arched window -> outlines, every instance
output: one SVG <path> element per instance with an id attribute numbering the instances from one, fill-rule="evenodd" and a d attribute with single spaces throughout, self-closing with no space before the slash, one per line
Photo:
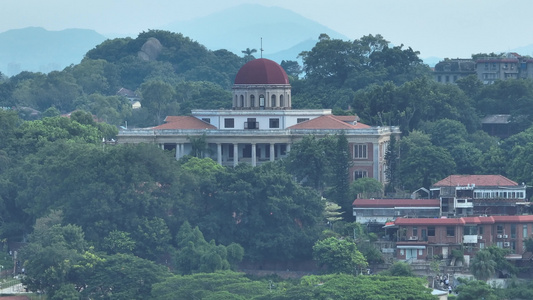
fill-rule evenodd
<path id="1" fill-rule="evenodd" d="M 284 107 L 284 100 L 283 95 L 280 95 L 280 99 L 279 103 L 280 101 L 279 105 L 280 107 Z"/>
<path id="2" fill-rule="evenodd" d="M 244 97 L 242 94 L 240 97 L 240 107 L 244 107 Z"/>
<path id="3" fill-rule="evenodd" d="M 250 98 L 250 107 L 255 107 L 255 95 L 251 95 Z"/>
<path id="4" fill-rule="evenodd" d="M 276 97 L 277 96 L 273 95 L 271 97 L 271 107 L 276 107 Z"/>

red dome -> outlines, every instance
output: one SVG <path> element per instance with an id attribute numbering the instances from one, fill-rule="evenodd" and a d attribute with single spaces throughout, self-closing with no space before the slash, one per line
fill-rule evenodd
<path id="1" fill-rule="evenodd" d="M 245 64 L 238 72 L 235 79 L 235 84 L 289 84 L 288 76 L 281 66 L 275 62 L 271 60 L 260 58 L 251 61 Z"/>

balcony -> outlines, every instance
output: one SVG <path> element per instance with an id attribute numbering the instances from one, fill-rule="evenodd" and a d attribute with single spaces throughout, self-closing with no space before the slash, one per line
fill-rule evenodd
<path id="1" fill-rule="evenodd" d="M 456 199 L 456 208 L 473 208 L 473 204 L 472 199 Z"/>
<path id="2" fill-rule="evenodd" d="M 473 244 L 478 243 L 478 235 L 464 235 L 463 238 L 463 244 Z"/>

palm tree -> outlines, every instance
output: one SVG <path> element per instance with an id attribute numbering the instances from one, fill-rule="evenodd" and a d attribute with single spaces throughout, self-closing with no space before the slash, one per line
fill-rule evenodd
<path id="1" fill-rule="evenodd" d="M 251 54 L 258 52 L 256 51 L 258 50 L 254 49 L 246 48 L 246 49 L 241 51 L 244 55 L 244 57 L 246 61 L 247 62 L 254 59 L 256 58 Z"/>
<path id="2" fill-rule="evenodd" d="M 472 262 L 470 266 L 470 270 L 476 279 L 486 281 L 494 275 L 496 271 L 496 263 L 493 259 L 492 254 L 487 250 L 482 250 L 477 253 Z"/>

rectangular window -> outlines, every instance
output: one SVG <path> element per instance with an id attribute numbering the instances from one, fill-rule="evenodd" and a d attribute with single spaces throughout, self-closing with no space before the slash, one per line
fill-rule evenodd
<path id="1" fill-rule="evenodd" d="M 368 176 L 367 171 L 362 170 L 358 170 L 354 172 L 354 180 L 356 180 L 360 178 L 367 178 Z"/>
<path id="2" fill-rule="evenodd" d="M 245 129 L 259 129 L 258 122 L 256 122 L 256 118 L 247 118 L 247 122 L 245 122 Z"/>
<path id="3" fill-rule="evenodd" d="M 225 118 L 224 121 L 224 127 L 227 128 L 234 128 L 234 119 L 232 118 Z"/>
<path id="4" fill-rule="evenodd" d="M 503 225 L 497 225 L 497 234 L 503 234 L 504 230 L 504 229 Z"/>
<path id="5" fill-rule="evenodd" d="M 465 226 L 464 229 L 464 235 L 477 235 L 477 231 L 478 231 L 476 227 L 477 226 Z"/>
<path id="6" fill-rule="evenodd" d="M 202 118 L 202 122 L 203 121 L 207 123 L 210 123 L 210 118 Z"/>
<path id="7" fill-rule="evenodd" d="M 367 145 L 365 144 L 355 144 L 354 147 L 354 159 L 366 159 L 367 157 Z"/>
<path id="8" fill-rule="evenodd" d="M 478 235 L 483 235 L 484 233 L 484 228 L 485 227 L 481 226 L 479 227 L 478 228 Z"/>
<path id="9" fill-rule="evenodd" d="M 435 236 L 435 228 L 434 226 L 430 226 L 427 228 L 428 232 L 427 231 L 428 236 Z"/>
<path id="10" fill-rule="evenodd" d="M 301 123 L 309 120 L 309 118 L 297 118 L 297 123 Z"/>
<path id="11" fill-rule="evenodd" d="M 417 227 L 413 227 L 412 230 L 413 237 L 414 236 L 418 236 L 418 228 Z"/>
<path id="12" fill-rule="evenodd" d="M 455 236 L 455 227 L 453 226 L 447 226 L 446 228 L 446 232 L 448 237 L 452 237 Z"/>
<path id="13" fill-rule="evenodd" d="M 511 224 L 511 238 L 516 238 L 517 228 L 516 224 Z"/>
<path id="14" fill-rule="evenodd" d="M 525 224 L 523 226 L 523 234 L 522 238 L 525 239 L 528 237 L 528 226 L 529 225 Z"/>
<path id="15" fill-rule="evenodd" d="M 269 121 L 269 128 L 279 128 L 279 118 L 270 118 Z"/>

